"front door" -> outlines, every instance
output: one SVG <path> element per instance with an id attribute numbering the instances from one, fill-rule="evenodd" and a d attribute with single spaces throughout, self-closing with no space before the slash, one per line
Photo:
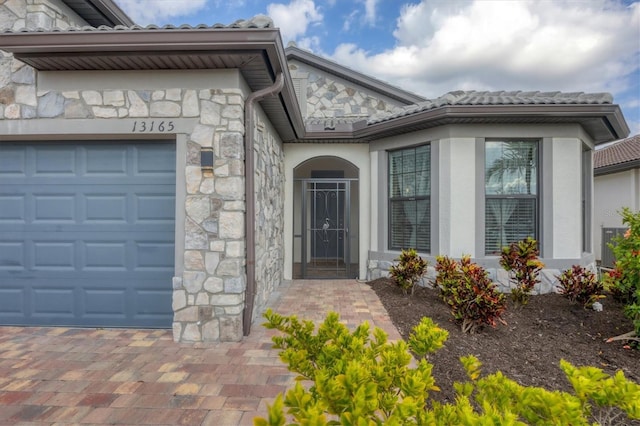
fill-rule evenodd
<path id="1" fill-rule="evenodd" d="M 350 196 L 350 180 L 334 178 L 304 179 L 302 199 L 303 201 L 302 216 L 303 231 L 302 278 L 348 278 L 351 274 L 349 238 Z"/>

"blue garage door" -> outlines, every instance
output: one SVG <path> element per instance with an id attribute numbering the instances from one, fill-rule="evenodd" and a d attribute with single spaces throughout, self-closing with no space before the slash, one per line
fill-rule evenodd
<path id="1" fill-rule="evenodd" d="M 0 143 L 0 324 L 123 327 L 170 327 L 172 319 L 171 298 L 174 267 L 175 143 L 78 142 L 74 143 Z"/>

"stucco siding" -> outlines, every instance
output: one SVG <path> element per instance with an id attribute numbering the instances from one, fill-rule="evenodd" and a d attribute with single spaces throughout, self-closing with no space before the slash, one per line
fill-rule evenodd
<path id="1" fill-rule="evenodd" d="M 442 211 L 444 202 L 440 202 L 440 223 L 442 227 L 441 246 L 440 254 L 457 257 L 463 254 L 468 254 L 475 257 L 477 231 L 475 227 L 477 213 L 475 204 L 477 187 L 476 166 L 476 138 L 453 138 L 440 140 L 440 148 L 441 154 L 439 163 L 441 180 L 440 189 L 441 198 L 447 194 L 448 214 Z M 442 247 L 448 247 L 447 251 Z M 447 153 L 443 157 L 443 152 Z"/>
<path id="2" fill-rule="evenodd" d="M 602 228 L 619 227 L 624 227 L 619 212 L 623 207 L 628 207 L 636 211 L 640 211 L 640 169 L 634 169 L 616 173 L 596 176 L 594 180 L 594 229 L 595 253 L 597 261 L 602 259 Z"/>
<path id="3" fill-rule="evenodd" d="M 553 258 L 560 259 L 580 258 L 582 253 L 581 244 L 582 225 L 581 186 L 582 173 L 581 168 L 581 162 L 582 144 L 580 140 L 572 138 L 553 138 L 553 145 L 553 254 Z"/>

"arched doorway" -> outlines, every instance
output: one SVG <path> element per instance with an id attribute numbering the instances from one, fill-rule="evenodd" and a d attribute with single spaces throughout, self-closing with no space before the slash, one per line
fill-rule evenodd
<path id="1" fill-rule="evenodd" d="M 348 161 L 334 156 L 323 156 L 310 159 L 298 165 L 294 170 L 294 193 L 293 202 L 294 234 L 293 279 L 321 279 L 354 278 L 358 276 L 359 194 L 358 168 Z"/>

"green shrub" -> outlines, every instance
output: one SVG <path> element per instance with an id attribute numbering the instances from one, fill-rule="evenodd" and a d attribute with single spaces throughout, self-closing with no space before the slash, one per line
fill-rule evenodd
<path id="1" fill-rule="evenodd" d="M 598 280 L 595 274 L 579 265 L 573 265 L 572 268 L 565 270 L 558 278 L 560 285 L 559 293 L 571 301 L 581 304 L 585 307 L 590 307 L 599 299 L 603 298 L 604 288 L 603 284 Z"/>
<path id="2" fill-rule="evenodd" d="M 488 274 L 483 268 L 471 261 L 469 256 L 463 256 L 459 263 L 445 256 L 438 256 L 436 268 L 437 273 L 436 282 L 440 289 L 440 297 L 449 307 L 455 319 L 461 326 L 463 332 L 473 333 L 482 325 L 490 325 L 495 327 L 498 321 L 503 322 L 502 317 L 506 308 L 506 302 L 504 294 L 500 293 L 494 283 L 489 279 Z"/>
<path id="3" fill-rule="evenodd" d="M 614 238 L 614 242 L 610 245 L 616 259 L 615 270 L 605 274 L 605 281 L 609 290 L 615 298 L 625 303 L 625 315 L 633 321 L 634 331 L 625 334 L 628 339 L 635 342 L 637 347 L 640 340 L 640 212 L 633 212 L 628 208 L 624 208 L 621 212 L 623 223 L 629 227 L 623 237 Z"/>
<path id="4" fill-rule="evenodd" d="M 538 259 L 539 251 L 537 245 L 537 241 L 530 236 L 522 240 L 512 243 L 508 246 L 503 248 L 501 253 L 500 264 L 505 270 L 509 272 L 510 278 L 515 285 L 511 292 L 513 300 L 520 305 L 526 305 L 533 290 L 535 284 L 539 282 L 538 276 L 540 271 L 545 265 Z"/>
<path id="5" fill-rule="evenodd" d="M 390 267 L 390 276 L 393 282 L 402 289 L 403 292 L 406 296 L 408 293 L 413 294 L 415 286 L 426 273 L 427 271 L 428 262 L 420 257 L 415 249 L 402 250 L 402 251 L 396 263 Z"/>
<path id="6" fill-rule="evenodd" d="M 609 419 L 618 414 L 633 419 L 640 419 L 640 386 L 630 381 L 620 371 L 611 377 L 594 367 L 575 367 L 563 361 L 561 366 L 575 390 L 575 394 L 519 385 L 499 372 L 482 377 L 480 360 L 472 356 L 462 357 L 461 361 L 469 378 L 469 382 L 453 384 L 458 396 L 454 403 L 441 404 L 428 397 L 430 393 L 439 390 L 431 374 L 433 365 L 426 360 L 427 355 L 442 346 L 448 334 L 426 318 L 414 330 L 409 342 L 388 342 L 386 333 L 376 327 L 370 335 L 368 323 L 364 323 L 351 332 L 340 322 L 337 313 L 330 313 L 316 331 L 312 321 L 299 321 L 295 316 L 285 317 L 268 310 L 265 314 L 267 328 L 280 330 L 285 336 L 274 336 L 274 348 L 281 349 L 280 358 L 299 376 L 295 387 L 278 396 L 272 406 L 268 406 L 268 418 L 254 418 L 255 426 L 312 425 L 537 425 L 588 425 L 590 419 Z M 408 350 L 413 351 L 419 359 L 414 362 Z M 301 385 L 303 379 L 310 381 L 309 387 Z"/>

